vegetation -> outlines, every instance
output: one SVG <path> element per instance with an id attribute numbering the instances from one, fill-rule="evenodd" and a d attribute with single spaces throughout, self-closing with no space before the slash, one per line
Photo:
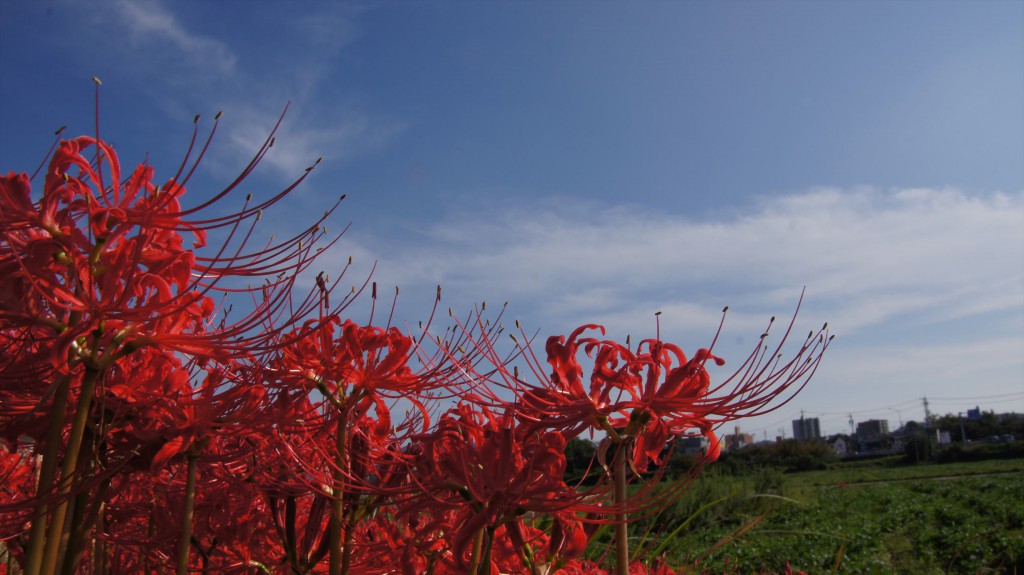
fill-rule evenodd
<path id="1" fill-rule="evenodd" d="M 647 520 L 649 550 L 658 550 L 670 563 L 693 565 L 698 573 L 782 573 L 789 567 L 811 573 L 871 574 L 876 573 L 936 574 L 955 573 L 1020 573 L 1024 564 L 1024 459 L 998 459 L 981 462 L 906 465 L 899 456 L 851 463 L 835 463 L 828 469 L 787 474 L 772 466 L 761 467 L 749 473 L 737 474 L 735 464 L 710 464 L 673 508 Z"/>

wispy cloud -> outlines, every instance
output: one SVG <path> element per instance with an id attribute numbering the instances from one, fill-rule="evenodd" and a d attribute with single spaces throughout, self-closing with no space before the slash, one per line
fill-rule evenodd
<path id="1" fill-rule="evenodd" d="M 342 110 L 323 111 L 314 118 L 293 106 L 275 134 L 275 144 L 263 161 L 264 165 L 271 168 L 283 179 L 293 179 L 299 176 L 321 156 L 328 165 L 336 165 L 384 146 L 406 127 L 400 121 L 372 118 L 365 112 L 350 108 Z M 223 146 L 232 161 L 237 162 L 252 155 L 263 143 L 282 113 L 284 106 L 277 110 L 263 109 L 239 101 L 225 117 L 223 123 L 227 130 L 227 145 Z"/>
<path id="2" fill-rule="evenodd" d="M 168 61 L 177 61 L 197 74 L 216 73 L 230 75 L 235 71 L 237 57 L 228 45 L 213 38 L 188 31 L 171 12 L 158 2 L 152 1 L 139 2 L 126 0 L 119 0 L 113 4 L 117 12 L 123 20 L 126 34 L 136 49 L 143 48 L 152 56 L 158 54 Z"/>
<path id="3" fill-rule="evenodd" d="M 429 293 L 434 282 L 444 285 L 447 304 L 458 309 L 481 299 L 511 299 L 511 313 L 542 336 L 565 332 L 586 321 L 604 324 L 613 338 L 653 336 L 653 312 L 661 311 L 662 333 L 689 349 L 706 344 L 720 321 L 722 304 L 732 305 L 718 349 L 732 361 L 748 353 L 774 313 L 787 320 L 803 285 L 809 291 L 797 324 L 797 340 L 826 319 L 840 337 L 813 383 L 793 408 L 746 423 L 752 429 L 806 405 L 869 409 L 932 394 L 950 397 L 1019 392 L 1024 369 L 1024 193 L 969 194 L 955 189 L 819 189 L 761 201 L 727 216 L 697 218 L 653 212 L 633 207 L 587 205 L 555 199 L 533 208 L 505 206 L 489 221 L 461 213 L 424 228 L 398 245 L 359 233 L 360 246 L 380 260 L 375 278 L 384 285 L 401 284 L 404 294 Z M 1018 398 L 1004 409 L 1019 408 Z"/>
<path id="4" fill-rule="evenodd" d="M 827 188 L 776 198 L 724 219 L 697 219 L 616 207 L 607 208 L 554 199 L 532 210 L 511 206 L 494 222 L 459 216 L 422 230 L 422 237 L 399 251 L 382 253 L 381 273 L 400 284 L 438 283 L 471 293 L 500 293 L 548 317 L 605 317 L 641 311 L 646 319 L 653 310 L 699 302 L 708 308 L 728 304 L 758 312 L 790 305 L 804 285 L 817 303 L 828 307 L 833 319 L 848 334 L 910 313 L 935 320 L 999 311 L 1022 311 L 1024 300 L 1024 196 L 1017 194 L 970 195 L 953 189 L 847 190 Z"/>
<path id="5" fill-rule="evenodd" d="M 253 38 L 197 30 L 195 22 L 186 18 L 180 3 L 116 0 L 105 6 L 113 17 L 101 19 L 110 32 L 101 39 L 111 57 L 122 60 L 144 79 L 153 99 L 172 117 L 190 118 L 197 113 L 225 112 L 218 139 L 204 168 L 213 170 L 220 176 L 235 173 L 262 143 L 288 103 L 292 107 L 276 136 L 279 143 L 266 158 L 265 164 L 279 181 L 293 180 L 321 155 L 332 166 L 387 144 L 406 127 L 404 121 L 383 117 L 371 110 L 373 105 L 349 94 L 358 87 L 347 88 L 336 77 L 344 48 L 360 36 L 356 20 L 361 8 L 344 5 L 319 4 L 306 6 L 298 15 L 291 7 L 269 5 L 256 14 L 243 16 L 246 28 L 263 29 L 274 21 L 273 35 L 265 39 L 281 49 L 253 52 Z M 132 49 L 126 52 L 122 41 L 114 42 L 111 37 L 126 38 Z"/>

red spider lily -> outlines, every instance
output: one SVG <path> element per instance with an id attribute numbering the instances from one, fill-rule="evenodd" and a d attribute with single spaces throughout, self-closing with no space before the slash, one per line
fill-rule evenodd
<path id="1" fill-rule="evenodd" d="M 38 464 L 30 446 L 0 441 L 0 516 L 4 516 L 4 521 L 0 522 L 0 545 L 6 545 L 7 550 L 20 562 L 24 559 L 24 541 L 18 538 L 25 530 L 30 518 L 24 503 L 30 499 L 34 492 Z"/>
<path id="2" fill-rule="evenodd" d="M 332 519 L 330 525 L 329 563 L 331 574 L 346 573 L 351 569 L 352 551 L 358 529 L 357 518 L 371 502 L 367 500 L 396 487 L 390 478 L 395 467 L 387 459 L 397 453 L 392 446 L 397 442 L 386 398 L 400 396 L 418 408 L 424 425 L 430 424 L 427 412 L 416 396 L 430 389 L 433 380 L 426 374 L 414 372 L 408 365 L 414 341 L 394 328 L 385 329 L 373 326 L 360 326 L 352 321 L 343 321 L 336 315 L 326 315 L 285 336 L 278 355 L 269 365 L 267 372 L 272 378 L 272 384 L 286 394 L 291 390 L 301 390 L 302 396 L 316 390 L 322 399 L 321 406 L 309 417 L 311 425 L 322 424 L 324 441 L 313 440 L 309 443 L 320 448 L 312 460 L 297 458 L 296 463 L 311 480 L 310 488 L 332 499 Z M 324 290 L 325 302 L 330 290 Z"/>
<path id="3" fill-rule="evenodd" d="M 516 410 L 520 418 L 538 427 L 560 430 L 572 437 L 586 430 L 604 431 L 613 437 L 634 438 L 633 463 L 638 468 L 645 468 L 648 460 L 657 462 L 668 440 L 687 433 L 698 432 L 710 439 L 709 460 L 718 453 L 719 445 L 712 429 L 735 418 L 759 415 L 778 408 L 802 388 L 813 374 L 831 340 L 826 326 L 818 332 L 809 334 L 793 358 L 786 362 L 780 361 L 782 348 L 790 334 L 796 314 L 772 354 L 762 342 L 731 376 L 713 388 L 705 365 L 709 360 L 720 366 L 726 363 L 709 349 L 701 349 L 690 359 L 678 346 L 656 339 L 642 341 L 636 351 L 614 341 L 579 337 L 587 330 L 605 331 L 599 325 L 584 325 L 572 332 L 568 338 L 557 336 L 549 338 L 546 345 L 547 361 L 553 369 L 549 377 L 539 375 L 544 372 L 528 347 L 520 348 L 537 377 L 536 382 L 527 382 L 497 366 L 518 397 Z M 583 369 L 578 357 L 581 350 L 594 361 L 588 388 L 583 384 Z"/>
<path id="4" fill-rule="evenodd" d="M 537 383 L 520 380 L 517 369 L 510 373 L 505 362 L 499 361 L 488 333 L 478 333 L 474 342 L 485 350 L 480 354 L 495 364 L 493 373 L 474 371 L 475 378 L 509 388 L 517 399 L 511 409 L 533 430 L 555 430 L 573 438 L 584 431 L 603 431 L 608 435 L 599 454 L 615 444 L 615 459 L 610 477 L 614 483 L 613 504 L 605 510 L 616 522 L 616 574 L 624 575 L 629 571 L 627 523 L 630 512 L 655 510 L 673 497 L 673 489 L 657 493 L 647 485 L 628 496 L 626 466 L 628 448 L 634 469 L 645 470 L 649 461 L 657 464 L 670 439 L 693 432 L 709 438 L 710 447 L 703 461 L 716 459 L 721 447 L 712 430 L 715 426 L 732 419 L 765 413 L 781 406 L 808 382 L 830 341 L 826 327 L 808 336 L 794 358 L 783 364 L 780 352 L 795 322 L 795 316 L 774 353 L 769 356 L 763 340 L 734 374 L 714 388 L 704 365 L 710 360 L 721 366 L 725 361 L 712 355 L 715 340 L 689 360 L 680 348 L 657 338 L 643 341 L 635 351 L 617 342 L 579 337 L 587 330 L 605 331 L 598 325 L 583 325 L 566 338 L 552 337 L 546 342 L 547 361 L 553 370 L 547 378 L 529 346 L 517 343 L 520 353 L 537 377 Z M 583 370 L 577 355 L 581 349 L 594 361 L 588 389 L 583 385 Z M 494 394 L 495 403 L 502 400 Z"/>
<path id="5" fill-rule="evenodd" d="M 628 387 L 623 381 L 634 377 L 629 371 L 629 359 L 632 355 L 627 348 L 613 342 L 600 341 L 590 338 L 578 339 L 587 330 L 598 330 L 603 334 L 605 328 L 595 325 L 584 325 L 573 331 L 568 338 L 557 336 L 549 337 L 546 344 L 548 362 L 552 368 L 552 373 L 545 385 L 528 387 L 521 393 L 520 417 L 538 422 L 545 427 L 563 430 L 570 437 L 574 437 L 586 429 L 608 429 L 608 417 L 617 410 L 612 394 L 617 388 Z M 578 352 L 581 345 L 588 356 L 594 357 L 594 369 L 590 379 L 589 390 L 585 389 L 582 378 L 583 369 L 578 360 Z"/>
<path id="6" fill-rule="evenodd" d="M 379 421 L 379 430 L 385 434 L 390 432 L 391 424 L 389 410 L 383 400 L 385 394 L 401 394 L 415 403 L 414 393 L 424 392 L 429 383 L 428 379 L 412 371 L 408 364 L 413 341 L 395 328 L 385 329 L 373 326 L 361 326 L 350 320 L 343 322 L 340 317 L 333 315 L 326 318 L 308 321 L 300 330 L 285 337 L 287 342 L 280 350 L 279 356 L 272 362 L 270 371 L 273 375 L 277 386 L 311 391 L 316 390 L 342 413 L 349 417 L 358 418 L 373 409 Z M 340 327 L 340 334 L 335 334 Z"/>
<path id="7" fill-rule="evenodd" d="M 485 408 L 474 409 L 466 402 L 440 418 L 436 431 L 418 438 L 416 459 L 412 475 L 422 493 L 418 500 L 402 508 L 400 516 L 424 512 L 437 517 L 437 511 L 449 511 L 455 515 L 445 519 L 444 532 L 456 565 L 466 569 L 475 559 L 483 569 L 490 569 L 491 546 L 498 528 L 504 527 L 521 552 L 526 546 L 525 536 L 519 523 L 527 513 L 546 513 L 560 525 L 560 535 L 553 551 L 571 556 L 582 551 L 581 541 L 582 529 L 574 511 L 578 496 L 566 486 L 562 478 L 565 468 L 564 435 L 556 432 L 533 433 L 517 426 L 512 414 L 496 415 Z M 483 548 L 473 542 L 482 536 L 486 542 Z M 428 524 L 429 530 L 438 528 L 437 524 Z"/>
<path id="8" fill-rule="evenodd" d="M 160 187 L 154 184 L 154 168 L 142 164 L 124 180 L 116 153 L 99 138 L 81 137 L 59 143 L 48 166 L 39 200 L 33 201 L 29 176 L 12 174 L 0 178 L 0 318 L 0 398 L 14 410 L 0 415 L 0 438 L 31 432 L 43 456 L 27 572 L 31 575 L 56 568 L 58 542 L 74 520 L 68 502 L 90 490 L 85 482 L 103 475 L 91 461 L 79 461 L 79 454 L 95 455 L 82 439 L 109 433 L 105 414 L 96 428 L 90 420 L 95 394 L 109 384 L 116 387 L 108 398 L 115 404 L 137 391 L 145 395 L 145 376 L 129 378 L 119 385 L 116 373 L 139 349 L 158 349 L 162 354 L 187 353 L 193 368 L 210 359 L 224 361 L 269 351 L 278 344 L 280 334 L 316 308 L 316 298 L 293 303 L 290 292 L 296 276 L 316 258 L 314 243 L 325 234 L 320 221 L 295 237 L 248 254 L 244 249 L 263 210 L 285 196 L 294 186 L 268 200 L 227 215 L 204 219 L 195 217 L 235 188 L 271 145 L 270 137 L 241 177 L 207 203 L 185 210 L 180 203 L 190 171 L 181 179 L 188 156 L 176 176 Z M 154 455 L 158 467 L 206 432 L 189 421 L 204 410 L 197 420 L 211 420 L 211 401 L 188 406 L 183 398 L 176 421 L 166 421 L 164 428 L 176 428 Z M 227 292 L 247 291 L 257 296 L 255 308 L 238 322 L 215 324 L 212 290 Z M 223 228 L 227 238 L 211 257 L 199 256 L 193 251 L 206 245 L 206 231 Z M 274 278 L 256 289 L 227 286 L 230 277 Z M 161 417 L 170 415 L 171 410 L 156 411 Z"/>
<path id="9" fill-rule="evenodd" d="M 156 475 L 145 471 L 119 475 L 109 492 L 103 512 L 98 540 L 103 545 L 87 550 L 86 559 L 95 565 L 100 552 L 109 573 L 125 575 L 142 572 L 165 571 L 168 564 L 173 564 L 173 552 L 181 533 L 182 510 L 186 497 L 184 481 L 185 463 L 173 462 Z M 199 477 L 190 541 L 193 552 L 190 558 L 191 569 L 230 573 L 251 573 L 251 561 L 266 565 L 284 564 L 284 551 L 275 540 L 271 514 L 257 485 L 245 479 L 247 474 L 237 465 L 223 466 L 205 466 Z"/>

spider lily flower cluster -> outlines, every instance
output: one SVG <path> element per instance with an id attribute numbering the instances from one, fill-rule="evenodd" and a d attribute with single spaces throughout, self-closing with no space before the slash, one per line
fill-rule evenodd
<path id="1" fill-rule="evenodd" d="M 629 549 L 628 523 L 666 504 L 673 490 L 656 490 L 672 439 L 696 433 L 710 439 L 712 449 L 697 466 L 718 456 L 714 429 L 724 422 L 769 411 L 801 389 L 813 373 L 830 341 L 826 328 L 810 335 L 790 361 L 761 342 L 730 379 L 714 384 L 704 364 L 723 363 L 708 347 L 691 356 L 657 337 L 633 347 L 603 338 L 603 327 L 590 324 L 546 341 L 543 361 L 520 329 L 509 352 L 500 352 L 501 314 L 488 322 L 481 307 L 439 335 L 432 334 L 433 315 L 419 334 L 345 318 L 344 309 L 362 289 L 330 303 L 339 281 L 320 274 L 313 289 L 301 294 L 295 281 L 337 237 L 326 237 L 324 223 L 337 204 L 296 236 L 254 250 L 249 247 L 258 219 L 305 177 L 261 203 L 247 197 L 233 213 L 214 216 L 273 143 L 272 135 L 237 180 L 210 200 L 186 209 L 186 183 L 210 140 L 169 179 L 158 185 L 154 168 L 143 163 L 126 175 L 113 148 L 96 137 L 59 140 L 37 191 L 34 178 L 20 172 L 0 176 L 0 537 L 7 573 L 366 573 L 496 574 L 673 573 L 670 562 Z M 586 482 L 566 480 L 566 443 L 583 435 L 603 438 Z M 241 295 L 254 302 L 248 314 L 231 321 L 223 303 Z M 615 528 L 614 544 L 601 550 L 593 533 L 604 524 Z M 410 408 L 402 419 L 392 416 L 397 401 Z M 208 235 L 224 239 L 210 247 Z"/>

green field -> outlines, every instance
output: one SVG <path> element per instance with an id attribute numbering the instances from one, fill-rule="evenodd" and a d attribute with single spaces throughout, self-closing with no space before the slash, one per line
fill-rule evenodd
<path id="1" fill-rule="evenodd" d="M 675 565 L 698 565 L 694 572 L 719 573 L 780 573 L 787 565 L 811 573 L 873 574 L 903 573 L 912 575 L 978 573 L 1024 573 L 1024 458 L 938 465 L 896 465 L 895 459 L 837 465 L 828 470 L 786 474 L 766 469 L 744 476 L 721 475 L 711 465 L 675 506 L 641 524 L 632 534 L 650 552 L 657 550 Z"/>

